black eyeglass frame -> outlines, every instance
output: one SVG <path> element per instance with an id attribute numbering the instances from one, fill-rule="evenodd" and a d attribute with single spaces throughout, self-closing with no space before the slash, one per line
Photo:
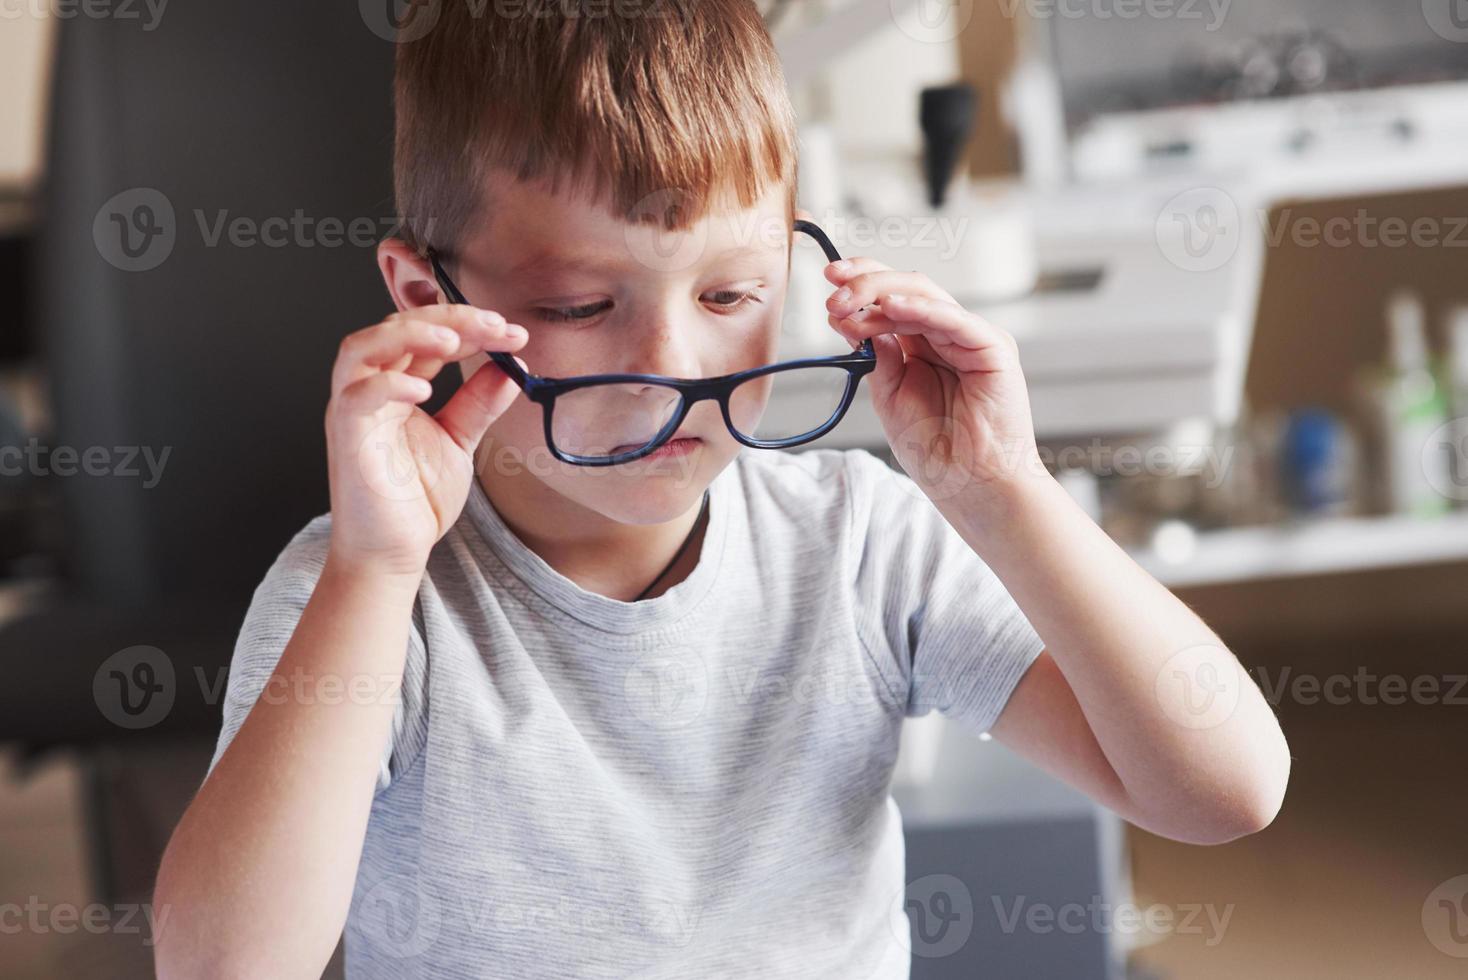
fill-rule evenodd
<path id="1" fill-rule="evenodd" d="M 521 388 L 530 401 L 542 404 L 545 442 L 555 459 L 574 465 L 607 466 L 630 462 L 655 452 L 671 438 L 696 402 L 717 399 L 727 429 L 740 444 L 757 449 L 786 449 L 813 441 L 833 430 L 849 410 L 861 379 L 876 367 L 876 357 L 870 338 L 849 354 L 790 360 L 709 379 L 682 379 L 652 374 L 594 374 L 554 380 L 526 372 L 508 352 L 486 352 L 492 361 Z M 680 398 L 678 409 L 651 441 L 636 450 L 608 456 L 585 456 L 564 452 L 555 445 L 553 434 L 554 403 L 558 396 L 582 388 L 610 384 L 654 384 L 677 391 Z M 844 368 L 848 376 L 840 405 L 825 423 L 801 435 L 777 440 L 759 440 L 737 431 L 730 414 L 729 397 L 739 385 L 760 376 L 810 367 Z M 441 289 L 453 303 L 471 305 L 446 273 L 435 250 L 426 252 Z M 821 228 L 809 221 L 797 218 L 793 228 L 815 239 L 831 263 L 841 260 L 841 255 Z"/>

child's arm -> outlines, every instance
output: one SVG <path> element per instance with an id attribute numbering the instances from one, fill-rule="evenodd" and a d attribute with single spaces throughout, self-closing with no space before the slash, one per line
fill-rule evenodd
<path id="1" fill-rule="evenodd" d="M 995 737 L 1144 829 L 1175 839 L 1200 844 L 1223 843 L 1268 826 L 1282 804 L 1290 763 L 1287 746 L 1270 706 L 1222 641 L 1196 614 L 1128 557 L 1052 478 L 997 494 L 982 495 L 947 509 L 948 519 L 997 574 L 1047 645 L 1045 650 L 1022 679 L 992 731 Z"/>
<path id="2" fill-rule="evenodd" d="M 322 573 L 273 671 L 270 688 L 285 695 L 257 699 L 174 832 L 161 863 L 154 899 L 161 923 L 154 957 L 160 977 L 319 977 L 345 924 L 380 764 L 388 741 L 408 644 L 413 605 L 431 547 L 453 523 L 467 499 L 474 446 L 517 393 L 513 384 L 491 365 L 473 375 L 434 418 L 414 406 L 432 393 L 428 380 L 446 363 L 485 350 L 514 351 L 526 336 L 464 307 L 439 306 L 416 309 L 346 338 L 337 359 L 326 422 L 332 507 L 330 545 Z M 314 696 L 327 689 L 354 692 L 348 697 Z"/>
<path id="3" fill-rule="evenodd" d="M 389 735 L 395 701 L 390 696 L 334 699 L 332 704 L 287 696 L 258 700 L 176 828 L 161 864 L 154 899 L 162 923 L 155 954 L 160 978 L 218 976 L 320 977 L 345 922 L 381 757 Z M 330 557 L 276 670 L 283 691 L 290 691 L 289 677 L 364 679 L 387 692 L 402 673 L 417 577 L 359 574 Z"/>
<path id="4" fill-rule="evenodd" d="M 1047 647 L 1027 672 L 992 730 L 997 737 L 1139 825 L 1182 841 L 1221 842 L 1267 826 L 1281 804 L 1289 770 L 1288 748 L 1268 704 L 1220 639 L 1190 609 L 1130 559 L 1045 472 L 1036 447 L 1027 394 L 1014 339 L 965 309 L 922 274 L 896 272 L 870 259 L 856 258 L 827 267 L 828 279 L 841 286 L 828 303 L 831 325 L 853 343 L 871 336 L 879 359 L 871 379 L 873 402 L 899 463 L 967 544 L 994 570 Z"/>

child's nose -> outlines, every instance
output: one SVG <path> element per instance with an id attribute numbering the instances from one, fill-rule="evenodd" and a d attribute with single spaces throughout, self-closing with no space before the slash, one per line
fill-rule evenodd
<path id="1" fill-rule="evenodd" d="M 672 315 L 658 315 L 647 323 L 640 333 L 639 354 L 636 365 L 630 369 L 637 373 L 655 374 L 679 378 L 702 378 L 700 359 L 690 336 L 688 325 Z"/>

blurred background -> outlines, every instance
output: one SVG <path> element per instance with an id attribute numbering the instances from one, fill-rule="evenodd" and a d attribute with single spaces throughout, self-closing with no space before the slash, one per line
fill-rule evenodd
<path id="1" fill-rule="evenodd" d="M 1291 791 L 1277 822 L 1261 835 L 1212 849 L 1175 844 L 1125 826 L 988 742 L 929 717 L 910 724 L 895 790 L 909 830 L 908 910 L 941 913 L 958 930 L 911 934 L 914 978 L 1462 977 L 1468 962 L 1468 789 L 1457 752 L 1468 726 L 1468 2 L 1455 0 L 762 0 L 801 117 L 801 202 L 843 250 L 920 271 L 1018 337 L 1043 453 L 1059 478 L 1109 532 L 1218 630 L 1277 709 L 1295 756 Z M 339 336 L 388 312 L 372 249 L 392 231 L 390 67 L 395 26 L 431 31 L 435 1 L 332 4 L 18 1 L 0 10 L 0 667 L 0 971 L 7 978 L 150 976 L 151 883 L 164 842 L 202 776 L 213 747 L 233 639 L 255 584 L 292 533 L 327 506 L 321 414 Z M 824 343 L 820 261 L 798 264 L 786 314 L 790 347 Z M 824 444 L 886 451 L 864 398 Z M 1217 679 L 1183 677 L 1205 702 Z"/>

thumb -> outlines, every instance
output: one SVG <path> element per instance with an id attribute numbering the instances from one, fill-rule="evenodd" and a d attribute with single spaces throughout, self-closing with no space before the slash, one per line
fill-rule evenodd
<path id="1" fill-rule="evenodd" d="M 905 354 L 896 334 L 879 334 L 871 337 L 876 355 L 877 363 L 870 377 L 870 382 L 878 398 L 878 404 L 884 404 L 897 389 L 905 370 Z"/>
<path id="2" fill-rule="evenodd" d="M 491 424 L 508 409 L 520 390 L 515 382 L 487 360 L 475 373 L 466 380 L 435 416 L 435 420 L 466 453 L 471 454 Z M 524 367 L 524 362 L 517 357 L 517 361 Z"/>

